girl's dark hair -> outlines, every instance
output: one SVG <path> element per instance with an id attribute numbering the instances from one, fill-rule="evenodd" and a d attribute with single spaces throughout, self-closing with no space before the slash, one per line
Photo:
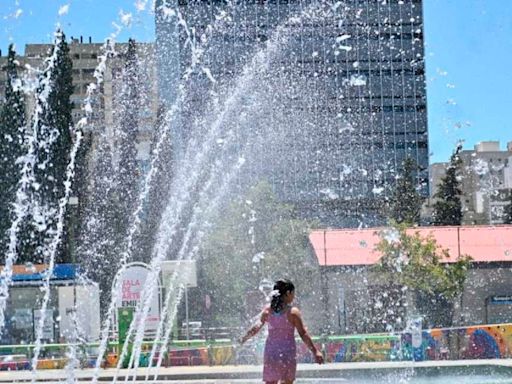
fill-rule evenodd
<path id="1" fill-rule="evenodd" d="M 273 289 L 272 295 L 271 306 L 272 310 L 277 313 L 284 309 L 284 304 L 283 299 L 284 295 L 288 292 L 292 292 L 296 289 L 293 284 L 290 280 L 286 279 L 280 279 L 275 282 Z"/>

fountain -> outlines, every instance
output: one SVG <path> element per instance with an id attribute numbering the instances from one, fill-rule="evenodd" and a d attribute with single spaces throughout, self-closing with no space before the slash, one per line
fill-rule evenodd
<path id="1" fill-rule="evenodd" d="M 32 383 L 47 378 L 75 383 L 80 380 L 117 382 L 202 379 L 212 372 L 214 379 L 248 383 L 259 376 L 259 367 L 236 371 L 231 367 L 204 373 L 169 368 L 171 344 L 191 348 L 197 342 L 203 355 L 187 357 L 213 361 L 212 355 L 226 353 L 225 363 L 248 362 L 261 354 L 261 339 L 245 350 L 235 344 L 243 325 L 253 320 L 270 295 L 269 282 L 286 273 L 304 288 L 304 316 L 315 332 L 324 334 L 316 342 L 326 350 L 336 336 L 332 318 L 321 318 L 331 293 L 307 250 L 307 232 L 315 226 L 368 227 L 385 221 L 376 208 L 390 193 L 402 157 L 412 157 L 421 165 L 427 164 L 425 108 L 414 76 L 422 76 L 423 58 L 418 55 L 422 27 L 414 1 L 370 3 L 327 0 L 276 1 L 257 5 L 229 0 L 216 5 L 191 2 L 180 6 L 176 0 L 156 0 L 157 40 L 155 57 L 141 55 L 133 41 L 120 51 L 115 41 L 126 24 L 123 19 L 105 43 L 82 107 L 84 116 L 72 127 L 73 141 L 64 181 L 65 190 L 51 218 L 56 226 L 45 231 L 44 260 L 47 267 L 41 281 L 41 297 L 30 362 Z M 66 237 L 66 216 L 74 185 L 75 163 L 85 134 L 91 134 L 87 206 L 84 211 L 75 262 L 80 266 L 73 284 L 74 303 L 69 315 L 74 327 L 64 340 L 63 369 L 46 377 L 37 364 L 49 343 L 44 335 L 57 255 Z M 0 281 L 0 332 L 4 331 L 21 226 L 33 206 L 29 192 L 35 183 L 34 169 L 41 166 L 35 153 L 41 148 L 52 151 L 57 135 L 39 121 L 48 104 L 62 31 L 57 30 L 53 50 L 40 77 L 35 105 L 25 139 L 26 154 L 18 160 L 22 166 L 13 208 L 8 247 Z M 185 270 L 178 269 L 181 262 L 197 261 L 199 281 L 205 282 L 214 247 L 222 243 L 234 242 L 219 263 L 240 265 L 240 276 L 219 276 L 217 281 L 227 298 L 199 290 L 191 294 L 194 316 L 198 316 L 204 299 L 204 319 L 209 317 L 212 303 L 229 311 L 247 312 L 215 342 L 189 340 L 190 326 Z M 148 112 L 154 117 L 149 160 L 127 173 L 124 160 L 137 155 L 126 139 L 145 111 L 144 96 L 137 95 L 139 81 L 156 81 L 145 85 L 145 92 L 158 88 L 158 109 Z M 398 365 L 382 363 L 348 367 L 342 378 L 354 383 L 381 381 L 373 372 L 383 373 L 388 382 L 420 383 L 423 375 L 429 376 L 436 365 L 402 362 Z M 388 324 L 387 333 L 363 336 L 377 345 L 389 345 L 389 353 L 384 360 L 407 360 L 422 345 L 421 326 L 403 331 Z M 97 340 L 85 340 L 76 287 L 94 295 L 99 286 L 102 319 Z M 133 301 L 124 307 L 122 275 L 135 263 L 148 271 Z M 303 365 L 301 383 L 340 382 L 340 367 Z M 113 111 L 114 121 L 110 128 L 100 110 L 107 75 L 119 91 Z M 485 382 L 474 374 L 480 370 L 508 379 L 508 371 L 500 366 L 469 364 L 468 381 Z M 184 295 L 187 299 L 186 339 L 181 341 L 178 334 Z M 391 81 L 392 106 L 373 96 L 387 88 L 382 79 Z M 157 301 L 160 317 L 150 335 L 146 326 Z M 142 70 L 156 66 L 157 78 L 147 80 Z M 248 285 L 233 293 L 240 303 L 230 297 L 231 282 Z M 399 72 L 402 88 L 398 94 L 390 78 Z M 168 261 L 177 262 L 175 271 L 162 278 Z M 372 11 L 380 23 L 374 32 L 369 21 Z M 423 174 L 416 175 L 421 193 L 426 191 Z M 122 61 L 117 73 L 108 71 L 114 60 Z M 411 35 L 397 46 L 393 35 Z M 461 371 L 460 365 L 448 365 L 449 374 Z M 147 2 L 137 1 L 137 9 L 144 11 Z M 399 10 L 400 23 L 387 22 L 395 17 Z M 413 94 L 414 106 L 405 102 Z M 229 321 L 208 318 L 223 325 Z M 413 346 L 404 346 L 409 335 Z M 390 137 L 400 131 L 402 139 Z M 123 189 L 127 181 L 132 190 Z"/>

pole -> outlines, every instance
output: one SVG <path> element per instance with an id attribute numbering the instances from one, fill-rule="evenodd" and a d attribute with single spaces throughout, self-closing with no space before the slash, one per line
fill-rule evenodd
<path id="1" fill-rule="evenodd" d="M 188 288 L 189 287 L 185 286 L 185 308 L 186 326 L 186 338 L 188 342 L 190 340 L 189 327 L 189 312 L 188 293 Z"/>
<path id="2" fill-rule="evenodd" d="M 69 247 L 70 259 L 74 269 L 73 286 L 73 306 L 72 310 L 74 327 L 75 327 L 76 331 L 75 335 L 78 335 L 78 327 L 77 304 L 77 275 L 76 252 L 75 233 L 76 219 L 79 201 L 77 196 L 71 196 L 68 203 L 70 206 L 70 219 L 69 234 L 68 243 Z M 75 343 L 79 340 L 75 339 L 74 341 Z"/>
<path id="3" fill-rule="evenodd" d="M 324 267 L 320 270 L 321 275 L 322 287 L 322 299 L 324 303 L 324 315 L 323 334 L 327 334 L 329 330 L 329 326 L 328 326 L 330 317 L 328 299 L 328 294 L 329 288 L 328 290 L 327 271 L 326 272 L 327 264 L 327 247 L 326 232 L 324 229 L 323 234 L 324 256 Z"/>

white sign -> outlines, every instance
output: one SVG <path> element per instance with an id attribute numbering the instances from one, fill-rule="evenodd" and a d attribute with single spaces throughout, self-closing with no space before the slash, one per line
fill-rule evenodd
<path id="1" fill-rule="evenodd" d="M 150 282 L 147 281 L 150 273 L 150 269 L 146 264 L 140 263 L 130 263 L 118 273 L 115 284 L 118 290 L 118 297 L 116 305 L 117 308 L 126 307 L 136 307 L 144 305 L 142 296 L 145 287 L 150 283 L 156 284 L 153 295 L 151 298 L 149 311 L 145 323 L 145 332 L 153 332 L 157 330 L 160 321 L 159 284 L 159 280 Z"/>
<path id="2" fill-rule="evenodd" d="M 98 341 L 100 336 L 100 313 L 99 290 L 98 286 L 94 285 L 77 285 L 76 287 L 70 286 L 66 286 L 58 287 L 60 326 L 60 336 L 67 340 L 74 337 L 75 332 L 82 338 L 90 342 Z M 76 320 L 74 319 L 75 303 L 76 299 Z"/>
<path id="3" fill-rule="evenodd" d="M 197 281 L 196 264 L 195 260 L 174 260 L 170 261 L 164 261 L 162 264 L 161 269 L 163 277 L 163 282 L 166 289 L 171 285 L 174 287 L 178 287 L 181 285 L 188 287 L 197 287 Z"/>
<path id="4" fill-rule="evenodd" d="M 48 308 L 45 312 L 46 314 L 43 327 L 42 334 L 42 339 L 45 340 L 53 341 L 54 337 L 54 329 L 53 310 Z M 41 318 L 42 312 L 41 310 L 33 310 L 34 322 L 34 337 L 36 334 L 39 324 Z"/>

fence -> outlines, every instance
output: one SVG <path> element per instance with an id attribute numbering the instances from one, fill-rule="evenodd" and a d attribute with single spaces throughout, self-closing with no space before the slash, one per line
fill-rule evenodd
<path id="1" fill-rule="evenodd" d="M 423 361 L 428 360 L 459 359 L 492 359 L 512 357 L 512 324 L 498 324 L 467 327 L 426 330 L 422 331 L 421 345 L 416 348 L 412 346 L 412 337 L 411 333 L 314 337 L 313 341 L 324 354 L 326 362 L 400 361 L 405 360 Z M 174 341 L 162 359 L 162 366 L 218 365 L 239 364 L 261 364 L 265 340 L 259 339 L 245 346 L 238 346 L 229 339 L 211 340 Z M 0 347 L 0 370 L 12 370 L 29 369 L 34 345 L 12 345 Z M 63 368 L 67 362 L 65 355 L 68 344 L 48 344 L 43 346 L 40 360 L 37 369 Z M 95 363 L 98 344 L 80 344 L 78 357 L 83 367 L 92 367 Z M 103 367 L 116 367 L 118 362 L 118 343 L 110 343 Z M 297 346 L 297 361 L 301 363 L 313 363 L 311 354 L 303 343 L 299 342 Z M 143 367 L 149 365 L 149 356 L 152 343 L 145 341 L 139 364 Z M 156 364 L 157 356 L 152 363 Z"/>

